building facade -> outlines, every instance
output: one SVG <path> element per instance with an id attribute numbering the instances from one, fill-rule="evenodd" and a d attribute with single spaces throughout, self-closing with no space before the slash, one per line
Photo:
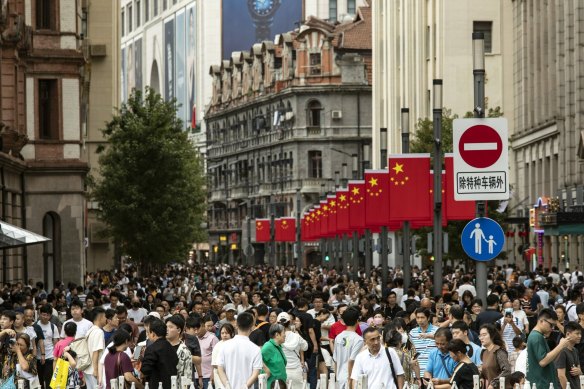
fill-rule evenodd
<path id="1" fill-rule="evenodd" d="M 313 17 L 295 31 L 278 35 L 275 40 L 253 45 L 249 51 L 234 52 L 231 59 L 210 67 L 213 89 L 206 115 L 209 238 L 211 260 L 216 262 L 239 261 L 244 257 L 240 247 L 246 244 L 247 235 L 246 221 L 261 218 L 292 216 L 316 202 L 329 191 L 349 179 L 356 178 L 369 163 L 371 124 L 371 8 L 361 7 L 351 22 L 335 25 Z M 276 253 L 279 263 L 292 261 L 290 247 L 281 246 Z M 263 263 L 266 255 L 263 244 L 254 244 L 254 263 Z M 309 248 L 304 259 L 310 260 Z"/>
<path id="2" fill-rule="evenodd" d="M 388 128 L 388 144 L 384 145 L 390 152 L 401 152 L 401 108 L 409 108 L 410 130 L 414 131 L 417 120 L 432 117 L 432 79 L 443 79 L 443 107 L 462 117 L 465 113 L 473 110 L 473 78 L 472 33 L 476 31 L 485 33 L 485 64 L 487 80 L 485 87 L 488 108 L 501 107 L 504 113 L 513 111 L 513 93 L 511 88 L 513 73 L 511 55 L 513 42 L 508 38 L 512 33 L 512 16 L 511 2 L 506 0 L 485 1 L 477 0 L 460 1 L 452 0 L 406 0 L 394 1 L 372 0 L 373 16 L 373 69 L 373 102 L 374 106 L 373 127 L 373 161 L 374 167 L 383 167 L 380 158 L 379 128 Z M 509 117 L 509 126 L 513 127 L 513 117 Z"/>
<path id="3" fill-rule="evenodd" d="M 517 222 L 525 225 L 523 232 L 532 224 L 528 241 L 524 242 L 523 248 L 532 247 L 537 250 L 538 263 L 548 267 L 552 266 L 575 268 L 581 268 L 584 254 L 584 103 L 580 97 L 584 92 L 584 71 L 580 66 L 582 59 L 581 41 L 584 30 L 584 17 L 579 2 L 554 0 L 543 2 L 516 0 L 511 2 L 513 6 L 514 82 L 515 110 L 514 114 L 515 128 L 511 138 L 513 172 L 516 178 L 514 201 L 510 204 Z M 540 219 L 528 221 L 529 211 L 542 198 Z M 533 233 L 535 229 L 543 232 Z M 556 196 L 559 201 L 554 204 Z"/>

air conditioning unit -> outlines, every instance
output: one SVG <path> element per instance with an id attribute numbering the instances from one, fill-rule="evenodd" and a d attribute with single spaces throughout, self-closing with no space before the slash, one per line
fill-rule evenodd
<path id="1" fill-rule="evenodd" d="M 105 57 L 106 55 L 106 45 L 104 44 L 92 44 L 90 47 L 90 53 L 91 57 Z"/>
<path id="2" fill-rule="evenodd" d="M 333 110 L 332 112 L 331 110 L 331 115 L 332 119 L 341 119 L 342 117 L 342 111 L 340 110 Z"/>

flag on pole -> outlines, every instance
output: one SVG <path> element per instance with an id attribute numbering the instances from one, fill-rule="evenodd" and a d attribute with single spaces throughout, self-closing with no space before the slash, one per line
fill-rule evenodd
<path id="1" fill-rule="evenodd" d="M 446 188 L 446 195 L 442 197 L 447 220 L 471 220 L 475 218 L 476 212 L 476 205 L 475 201 L 458 201 L 454 200 L 455 182 L 453 167 L 453 154 L 449 153 L 445 155 L 445 178 L 443 188 Z"/>
<path id="2" fill-rule="evenodd" d="M 365 217 L 365 182 L 361 180 L 349 181 L 348 187 L 349 195 L 349 224 L 352 231 L 357 230 L 360 234 L 366 228 Z"/>
<path id="3" fill-rule="evenodd" d="M 428 195 L 430 188 L 429 172 L 430 172 L 430 154 L 395 154 L 389 156 L 389 173 L 390 181 L 389 185 L 390 211 L 390 219 L 392 223 L 404 221 L 422 221 L 431 219 L 432 209 L 431 204 L 428 200 Z"/>
<path id="4" fill-rule="evenodd" d="M 279 218 L 275 220 L 275 240 L 279 242 L 295 242 L 296 240 L 295 234 L 296 230 L 296 222 L 295 218 L 291 217 L 284 218 Z"/>
<path id="5" fill-rule="evenodd" d="M 336 236 L 341 234 L 337 230 L 337 213 L 338 209 L 337 200 L 337 194 L 327 195 L 327 200 L 329 209 L 328 210 L 329 214 L 328 215 L 328 232 L 330 236 Z"/>
<path id="6" fill-rule="evenodd" d="M 390 222 L 389 213 L 390 196 L 389 189 L 389 175 L 387 170 L 365 170 L 364 175 L 365 186 L 366 190 L 365 195 L 365 219 L 367 228 L 374 230 L 382 226 L 388 226 Z"/>
<path id="7" fill-rule="evenodd" d="M 260 243 L 261 242 L 269 242 L 270 240 L 270 220 L 268 219 L 256 219 L 255 223 L 256 231 L 256 242 Z"/>
<path id="8" fill-rule="evenodd" d="M 350 202 L 349 201 L 349 193 L 348 189 L 341 189 L 337 191 L 337 230 L 341 233 L 348 233 L 352 232 L 349 221 L 350 220 L 349 213 Z"/>

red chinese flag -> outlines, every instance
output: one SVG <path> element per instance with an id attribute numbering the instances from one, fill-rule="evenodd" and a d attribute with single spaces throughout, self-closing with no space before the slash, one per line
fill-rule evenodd
<path id="1" fill-rule="evenodd" d="M 268 219 L 256 219 L 255 225 L 256 227 L 256 242 L 269 242 L 270 240 L 270 220 Z"/>
<path id="2" fill-rule="evenodd" d="M 320 213 L 321 221 L 321 233 L 323 234 L 323 238 L 330 237 L 329 232 L 328 225 L 329 213 L 328 200 L 321 200 L 320 203 L 320 209 L 321 215 Z"/>
<path id="3" fill-rule="evenodd" d="M 349 181 L 348 187 L 349 195 L 349 220 L 351 231 L 357 230 L 360 234 L 366 228 L 365 219 L 365 181 Z"/>
<path id="4" fill-rule="evenodd" d="M 337 198 L 336 202 L 337 208 L 337 230 L 341 233 L 351 233 L 349 212 L 350 203 L 349 200 L 349 191 L 346 189 L 342 189 L 337 191 Z"/>
<path id="5" fill-rule="evenodd" d="M 389 157 L 390 195 L 390 219 L 392 223 L 403 221 L 426 221 L 431 218 L 432 208 L 431 204 L 428 200 L 428 194 L 431 186 L 429 178 L 430 170 L 430 154 L 396 154 Z"/>
<path id="6" fill-rule="evenodd" d="M 288 218 L 279 218 L 275 220 L 275 240 L 279 242 L 295 242 L 296 240 L 295 234 L 296 230 L 296 220 L 292 217 Z"/>
<path id="7" fill-rule="evenodd" d="M 426 220 L 422 220 L 412 221 L 410 225 L 412 229 L 417 229 L 423 227 L 432 227 L 434 218 L 434 204 L 433 189 L 434 181 L 433 183 L 434 176 L 433 171 L 430 171 L 429 182 L 430 188 L 428 192 L 428 201 L 431 205 L 431 213 L 430 218 Z M 446 215 L 443 201 L 442 216 L 442 225 L 445 226 L 447 225 Z M 444 197 L 445 189 L 444 185 L 445 181 L 445 174 L 443 171 L 442 176 L 442 194 Z"/>
<path id="8" fill-rule="evenodd" d="M 337 213 L 338 209 L 337 198 L 336 194 L 332 195 L 328 195 L 327 198 L 329 210 L 328 223 L 328 229 L 329 235 L 333 236 L 342 235 L 337 229 Z"/>
<path id="9" fill-rule="evenodd" d="M 388 226 L 390 221 L 389 218 L 389 175 L 387 170 L 366 170 L 364 174 L 364 178 L 366 190 L 365 197 L 365 218 L 367 228 L 373 229 L 377 229 L 382 226 Z"/>
<path id="10" fill-rule="evenodd" d="M 475 218 L 476 210 L 476 205 L 475 201 L 458 201 L 454 199 L 454 190 L 455 182 L 453 168 L 453 155 L 449 153 L 445 155 L 446 176 L 443 188 L 447 189 L 444 197 L 443 195 L 443 202 L 446 213 L 447 220 L 471 220 Z"/>
<path id="11" fill-rule="evenodd" d="M 313 210 L 313 214 L 312 218 L 313 222 L 313 237 L 316 241 L 324 237 L 321 230 L 321 216 L 320 205 L 315 205 Z"/>

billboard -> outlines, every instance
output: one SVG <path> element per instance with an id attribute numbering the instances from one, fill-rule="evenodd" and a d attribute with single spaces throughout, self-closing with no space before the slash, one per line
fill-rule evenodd
<path id="1" fill-rule="evenodd" d="M 184 11 L 176 12 L 175 25 L 175 54 L 176 58 L 175 63 L 175 96 L 177 100 L 177 117 L 183 121 L 184 125 L 183 127 L 186 128 L 187 122 L 186 108 L 187 104 L 186 73 L 186 68 L 185 64 L 186 58 L 186 52 L 185 37 L 186 33 L 185 28 L 185 15 Z"/>
<path id="2" fill-rule="evenodd" d="M 249 50 L 252 45 L 265 40 L 274 41 L 275 35 L 293 30 L 302 19 L 302 0 L 222 0 L 222 55 L 223 59 L 229 59 L 233 51 Z"/>
<path id="3" fill-rule="evenodd" d="M 164 95 L 166 101 L 172 100 L 175 96 L 175 81 L 174 77 L 175 61 L 175 51 L 174 53 L 175 46 L 174 42 L 175 28 L 174 17 L 166 18 L 164 25 L 164 38 L 165 36 L 164 49 L 164 79 Z"/>
<path id="4" fill-rule="evenodd" d="M 195 97 L 196 92 L 195 88 L 196 72 L 196 64 L 195 60 L 196 56 L 196 9 L 194 4 L 186 8 L 187 22 L 186 50 L 187 62 L 186 60 L 187 81 L 187 120 L 191 123 L 191 127 L 194 128 L 196 123 L 195 104 L 196 104 Z"/>

